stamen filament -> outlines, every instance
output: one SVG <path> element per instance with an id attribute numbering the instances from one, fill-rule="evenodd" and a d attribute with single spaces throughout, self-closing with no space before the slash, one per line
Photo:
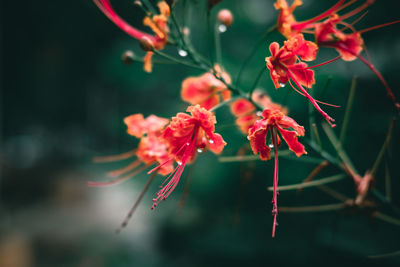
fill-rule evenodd
<path id="1" fill-rule="evenodd" d="M 140 168 L 124 176 L 117 179 L 112 180 L 104 182 L 93 182 L 89 181 L 88 184 L 88 186 L 93 187 L 102 187 L 109 186 L 113 185 L 118 184 L 127 180 L 146 169 L 149 165 L 145 165 Z"/>

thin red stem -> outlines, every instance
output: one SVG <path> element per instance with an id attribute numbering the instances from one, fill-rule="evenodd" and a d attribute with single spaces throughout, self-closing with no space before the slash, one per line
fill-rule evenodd
<path id="1" fill-rule="evenodd" d="M 351 53 L 358 58 L 371 69 L 381 82 L 384 86 L 387 92 L 387 93 L 392 100 L 398 112 L 400 113 L 400 103 L 398 103 L 396 98 L 392 90 L 389 86 L 384 78 L 379 71 L 375 68 L 373 64 L 368 61 L 363 57 L 354 53 L 349 49 L 339 43 L 335 46 L 331 46 L 335 48 L 337 47 L 350 53 Z"/>
<path id="2" fill-rule="evenodd" d="M 274 148 L 275 153 L 274 160 L 275 165 L 274 166 L 274 170 L 273 191 L 273 198 L 272 203 L 273 207 L 272 210 L 272 214 L 274 218 L 273 220 L 272 235 L 273 239 L 275 237 L 276 227 L 278 225 L 277 220 L 278 211 L 277 204 L 277 197 L 278 191 L 277 193 L 278 181 L 279 168 L 278 155 L 277 132 L 276 127 L 275 129 L 273 125 L 271 128 L 271 135 L 272 141 Z"/>

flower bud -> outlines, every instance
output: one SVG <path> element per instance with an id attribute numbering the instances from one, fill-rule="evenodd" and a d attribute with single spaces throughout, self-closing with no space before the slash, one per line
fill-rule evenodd
<path id="1" fill-rule="evenodd" d="M 154 48 L 153 42 L 147 37 L 145 36 L 143 37 L 139 40 L 139 44 L 141 48 L 145 51 L 152 51 Z"/>
<path id="2" fill-rule="evenodd" d="M 232 25 L 233 21 L 233 16 L 230 10 L 226 9 L 223 9 L 219 11 L 217 17 L 220 22 L 221 23 L 226 26 L 228 27 Z"/>
<path id="3" fill-rule="evenodd" d="M 133 63 L 134 61 L 134 53 L 130 50 L 128 50 L 124 52 L 121 57 L 122 62 L 126 65 L 129 65 Z"/>
<path id="4" fill-rule="evenodd" d="M 133 4 L 139 7 L 142 7 L 143 6 L 141 1 L 137 0 L 136 1 L 135 0 Z"/>

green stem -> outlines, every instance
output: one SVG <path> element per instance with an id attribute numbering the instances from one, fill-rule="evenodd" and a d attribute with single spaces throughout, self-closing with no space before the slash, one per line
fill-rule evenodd
<path id="1" fill-rule="evenodd" d="M 208 69 L 200 66 L 196 65 L 183 61 L 180 60 L 169 55 L 164 53 L 157 50 L 153 50 L 154 53 L 165 58 L 170 60 L 178 64 L 180 64 L 194 68 L 203 70 L 208 71 Z"/>
<path id="2" fill-rule="evenodd" d="M 257 52 L 258 48 L 273 31 L 277 29 L 276 25 L 271 26 L 266 32 L 257 42 L 251 50 L 251 51 L 245 60 L 244 60 L 242 65 L 241 68 L 240 68 L 236 78 L 235 85 L 238 85 L 242 73 L 247 65 L 255 54 Z"/>
<path id="3" fill-rule="evenodd" d="M 218 27 L 219 22 L 216 22 L 214 28 L 214 36 L 215 48 L 215 52 L 216 62 L 222 66 L 222 59 L 221 46 L 221 42 L 220 33 Z"/>
<path id="4" fill-rule="evenodd" d="M 345 115 L 344 118 L 340 134 L 340 138 L 339 139 L 342 146 L 344 145 L 344 141 L 347 128 L 349 120 L 351 109 L 354 101 L 355 91 L 357 83 L 357 78 L 355 75 L 352 80 L 350 91 L 346 107 Z"/>
<path id="5" fill-rule="evenodd" d="M 339 203 L 337 204 L 320 205 L 312 206 L 292 207 L 282 207 L 282 206 L 278 208 L 279 212 L 294 213 L 313 212 L 321 212 L 344 209 L 345 205 L 344 203 Z"/>
<path id="6" fill-rule="evenodd" d="M 303 189 L 303 188 L 312 187 L 325 184 L 334 182 L 342 180 L 348 176 L 344 174 L 339 174 L 337 175 L 332 176 L 324 178 L 323 178 L 313 181 L 297 184 L 288 185 L 284 186 L 279 186 L 278 189 L 280 191 L 285 191 L 296 190 L 300 188 Z M 273 189 L 273 187 L 268 187 L 267 189 L 268 191 L 272 191 Z"/>
<path id="7" fill-rule="evenodd" d="M 229 99 L 220 103 L 209 110 L 210 112 L 214 112 L 218 109 L 238 99 L 242 97 L 238 96 L 234 96 L 236 97 L 232 97 Z"/>
<path id="8" fill-rule="evenodd" d="M 385 140 L 383 145 L 379 153 L 371 171 L 371 175 L 374 176 L 375 176 L 376 172 L 383 157 L 390 143 L 391 138 L 394 125 L 395 119 L 393 119 L 389 127 L 388 133 Z"/>
<path id="9" fill-rule="evenodd" d="M 264 65 L 258 74 L 252 86 L 249 91 L 249 99 L 251 99 L 253 92 L 257 86 L 263 74 L 266 70 L 266 68 Z"/>

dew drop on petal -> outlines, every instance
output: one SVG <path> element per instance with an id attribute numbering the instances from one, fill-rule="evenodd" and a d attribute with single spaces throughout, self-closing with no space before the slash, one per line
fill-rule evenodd
<path id="1" fill-rule="evenodd" d="M 191 143 L 187 142 L 186 145 L 189 146 L 190 144 Z"/>
<path id="2" fill-rule="evenodd" d="M 184 50 L 180 49 L 179 51 L 178 49 L 178 54 L 182 57 L 186 57 L 188 54 L 188 52 Z"/>
<path id="3" fill-rule="evenodd" d="M 200 153 L 204 152 L 203 151 L 201 148 L 197 148 L 197 152 Z"/>
<path id="4" fill-rule="evenodd" d="M 262 112 L 261 111 L 257 111 L 256 115 L 260 117 L 262 116 Z"/>
<path id="5" fill-rule="evenodd" d="M 284 83 L 279 83 L 280 87 L 285 87 L 286 84 Z"/>
<path id="6" fill-rule="evenodd" d="M 214 142 L 211 138 L 209 141 L 210 144 L 213 144 Z"/>
<path id="7" fill-rule="evenodd" d="M 227 31 L 227 27 L 223 24 L 220 24 L 218 27 L 219 32 L 223 33 Z"/>
<path id="8" fill-rule="evenodd" d="M 274 147 L 273 144 L 269 144 L 269 148 L 273 148 Z"/>
<path id="9" fill-rule="evenodd" d="M 179 165 L 182 165 L 182 162 L 181 161 L 177 161 L 178 166 Z"/>

